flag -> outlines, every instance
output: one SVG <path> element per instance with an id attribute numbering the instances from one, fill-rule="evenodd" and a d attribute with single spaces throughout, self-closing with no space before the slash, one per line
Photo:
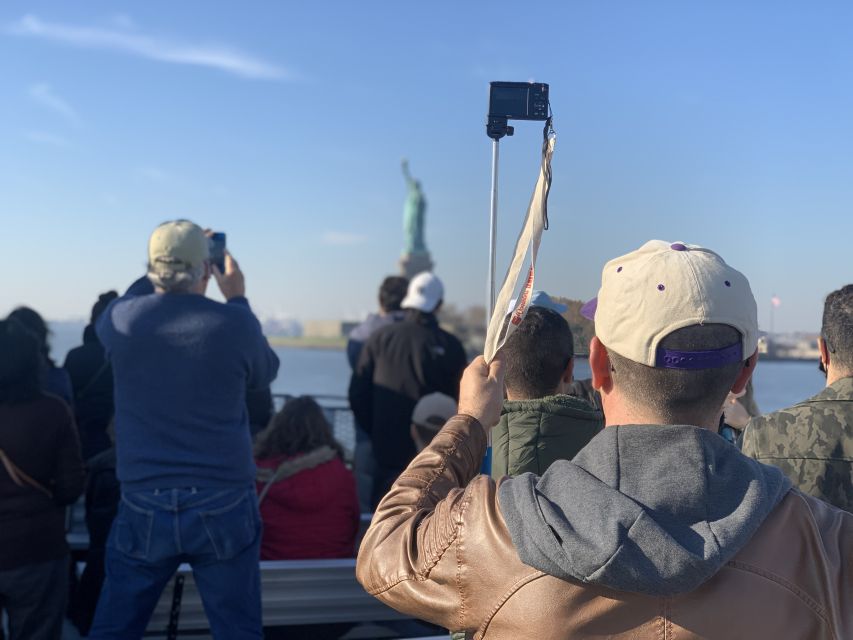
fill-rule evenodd
<path id="1" fill-rule="evenodd" d="M 774 308 L 778 308 L 781 304 L 781 300 L 778 296 L 774 295 L 771 299 L 771 303 Z"/>

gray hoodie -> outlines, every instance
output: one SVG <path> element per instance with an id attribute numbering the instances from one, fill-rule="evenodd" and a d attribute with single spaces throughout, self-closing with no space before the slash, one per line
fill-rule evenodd
<path id="1" fill-rule="evenodd" d="M 711 431 L 691 426 L 629 425 L 604 428 L 572 461 L 556 461 L 541 478 L 528 473 L 502 483 L 499 493 L 500 506 L 520 558 L 525 564 L 559 578 L 570 578 L 623 591 L 665 596 L 692 591 L 709 579 L 745 545 L 792 485 L 778 469 L 763 465 L 742 455 L 736 448 Z"/>

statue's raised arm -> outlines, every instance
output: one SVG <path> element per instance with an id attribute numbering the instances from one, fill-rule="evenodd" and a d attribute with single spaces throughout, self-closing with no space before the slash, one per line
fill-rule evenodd
<path id="1" fill-rule="evenodd" d="M 409 170 L 409 164 L 407 158 L 402 158 L 401 164 L 403 175 L 408 187 L 411 189 L 416 185 L 416 181 L 412 177 Z"/>

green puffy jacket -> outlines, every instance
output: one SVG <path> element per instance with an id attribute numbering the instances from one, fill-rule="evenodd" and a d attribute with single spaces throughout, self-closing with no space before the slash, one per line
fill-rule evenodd
<path id="1" fill-rule="evenodd" d="M 603 414 L 587 402 L 576 397 L 565 395 L 557 395 L 533 400 L 505 401 L 500 422 L 492 431 L 492 477 L 497 480 L 507 475 L 513 476 L 530 471 L 540 476 L 557 459 L 572 459 L 603 427 Z"/>

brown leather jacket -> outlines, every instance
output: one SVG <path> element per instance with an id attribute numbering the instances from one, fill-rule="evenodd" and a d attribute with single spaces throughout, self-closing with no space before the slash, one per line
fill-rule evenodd
<path id="1" fill-rule="evenodd" d="M 357 577 L 368 592 L 399 611 L 456 630 L 465 630 L 468 638 L 546 639 L 605 638 L 680 640 L 703 638 L 743 639 L 853 639 L 853 516 L 793 490 L 776 506 L 748 543 L 709 580 L 694 591 L 669 598 L 624 592 L 551 576 L 521 563 L 501 512 L 495 481 L 477 473 L 485 450 L 485 432 L 474 418 L 458 416 L 450 420 L 428 448 L 418 455 L 380 504 L 358 554 Z"/>

